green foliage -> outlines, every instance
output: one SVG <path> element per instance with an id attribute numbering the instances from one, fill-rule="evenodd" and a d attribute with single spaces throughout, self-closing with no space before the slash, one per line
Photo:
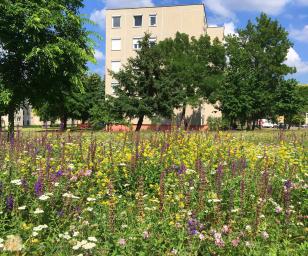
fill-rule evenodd
<path id="1" fill-rule="evenodd" d="M 282 81 L 276 91 L 274 101 L 275 99 L 275 107 L 274 111 L 277 115 L 284 116 L 285 120 L 285 123 L 289 124 L 298 125 L 302 123 L 299 114 L 301 113 L 302 107 L 304 104 L 304 99 L 300 93 L 297 81 L 293 80 L 288 80 Z"/>
<path id="2" fill-rule="evenodd" d="M 180 33 L 178 32 L 174 39 L 167 39 L 159 43 L 159 47 L 163 53 L 165 73 L 164 79 L 165 85 L 173 88 L 175 96 L 175 107 L 183 109 L 180 119 L 180 123 L 185 117 L 186 106 L 190 105 L 195 107 L 205 100 L 209 100 L 216 88 L 223 78 L 222 74 L 225 66 L 225 51 L 223 46 L 216 38 L 212 43 L 209 36 L 205 35 L 198 38 L 191 38 L 191 40 L 187 34 Z"/>
<path id="3" fill-rule="evenodd" d="M 222 119 L 221 117 L 217 117 L 209 116 L 207 119 L 207 123 L 209 127 L 209 130 L 212 131 L 219 131 L 222 127 Z"/>
<path id="4" fill-rule="evenodd" d="M 89 33 L 84 27 L 84 19 L 80 17 L 79 10 L 83 5 L 83 0 L 49 0 L 51 1 L 39 0 L 35 1 L 29 0 L 5 0 L 0 2 L 0 40 L 3 51 L 0 57 L 0 73 L 3 79 L 4 88 L 10 91 L 11 95 L 9 106 L 10 116 L 13 116 L 16 109 L 26 100 L 35 107 L 39 107 L 49 100 L 54 102 L 62 98 L 57 94 L 65 94 L 74 88 L 82 85 L 82 75 L 87 69 L 87 62 L 93 60 L 93 51 L 91 43 L 89 39 Z M 11 117 L 10 122 L 14 121 Z"/>
<path id="5" fill-rule="evenodd" d="M 101 78 L 98 74 L 85 74 L 82 80 L 82 88 L 75 87 L 70 91 L 59 93 L 55 95 L 49 99 L 37 109 L 37 113 L 43 121 L 53 121 L 57 119 L 65 118 L 66 120 L 69 118 L 80 120 L 84 123 L 90 120 L 91 116 L 91 112 L 99 109 L 104 107 L 105 98 L 104 83 Z"/>
<path id="6" fill-rule="evenodd" d="M 266 14 L 262 13 L 257 19 L 254 25 L 250 20 L 246 27 L 238 31 L 239 36 L 228 36 L 226 39 L 227 55 L 229 59 L 229 64 L 226 70 L 226 79 L 219 89 L 218 98 L 221 104 L 220 109 L 229 120 L 231 124 L 238 121 L 242 124 L 253 122 L 261 118 L 272 117 L 279 113 L 282 114 L 291 114 L 297 106 L 297 100 L 293 105 L 287 98 L 286 93 L 296 98 L 292 81 L 284 81 L 285 76 L 296 71 L 284 64 L 288 51 L 292 44 L 288 37 L 287 31 L 276 21 L 271 20 Z"/>
<path id="7" fill-rule="evenodd" d="M 163 79 L 165 71 L 162 67 L 163 65 L 163 58 L 162 53 L 158 47 L 151 45 L 149 41 L 150 37 L 150 34 L 146 34 L 140 43 L 142 48 L 136 52 L 136 57 L 128 59 L 127 64 L 117 73 L 111 72 L 113 78 L 117 80 L 119 84 L 114 87 L 115 96 L 113 99 L 118 111 L 126 118 L 139 118 L 137 130 L 140 130 L 144 117 L 152 118 L 157 116 L 166 117 L 171 117 L 173 113 L 175 94 L 175 90 L 166 84 Z"/>

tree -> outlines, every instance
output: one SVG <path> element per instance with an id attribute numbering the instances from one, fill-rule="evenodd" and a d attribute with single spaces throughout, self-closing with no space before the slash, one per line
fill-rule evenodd
<path id="1" fill-rule="evenodd" d="M 141 49 L 136 54 L 136 58 L 130 58 L 125 66 L 117 73 L 111 71 L 112 77 L 118 81 L 118 85 L 114 87 L 114 94 L 113 100 L 118 112 L 122 113 L 124 118 L 138 118 L 138 121 L 136 131 L 140 131 L 145 117 L 151 118 L 159 116 L 168 118 L 172 116 L 174 105 L 174 100 L 176 96 L 175 90 L 169 86 L 163 79 L 165 70 L 163 68 L 163 57 L 160 48 L 149 43 L 150 35 L 146 33 L 143 39 L 140 43 Z"/>
<path id="2" fill-rule="evenodd" d="M 4 88 L 11 92 L 11 97 L 8 105 L 9 123 L 9 134 L 14 133 L 14 113 L 26 100 L 35 107 L 41 106 L 47 98 L 48 100 L 55 96 L 52 100 L 61 99 L 58 95 L 62 92 L 72 91 L 70 89 L 81 85 L 82 74 L 88 69 L 86 65 L 89 60 L 93 60 L 93 46 L 89 40 L 89 32 L 85 29 L 83 25 L 85 21 L 79 14 L 79 10 L 83 5 L 83 0 L 52 0 L 48 1 L 42 0 L 3 0 L 0 4 L 0 40 L 2 47 L 4 53 L 0 56 L 0 73 L 3 79 Z"/>
<path id="3" fill-rule="evenodd" d="M 73 116 L 80 120 L 84 123 L 91 118 L 91 110 L 98 105 L 101 106 L 104 104 L 105 98 L 105 91 L 104 87 L 105 83 L 98 74 L 85 75 L 83 82 L 83 90 L 78 90 L 71 95 L 73 96 L 69 99 L 75 107 L 72 111 Z"/>
<path id="4" fill-rule="evenodd" d="M 245 28 L 238 31 L 238 36 L 230 36 L 226 38 L 227 55 L 229 60 L 229 64 L 226 71 L 226 82 L 220 88 L 219 99 L 221 103 L 220 108 L 222 111 L 232 122 L 237 121 L 245 122 L 254 129 L 258 119 L 275 116 L 275 105 L 273 101 L 276 97 L 275 96 L 281 88 L 281 83 L 288 74 L 295 72 L 294 68 L 289 67 L 284 63 L 286 59 L 288 51 L 292 44 L 288 37 L 288 32 L 276 21 L 271 20 L 266 14 L 262 13 L 256 20 L 254 25 L 250 20 Z"/>
<path id="5" fill-rule="evenodd" d="M 293 125 L 298 125 L 300 121 L 298 117 L 301 112 L 304 101 L 300 94 L 297 81 L 293 79 L 287 80 L 282 80 L 277 89 L 277 93 L 275 95 L 274 103 L 275 107 L 274 111 L 276 115 L 283 116 L 285 121 L 289 128 Z"/>
<path id="6" fill-rule="evenodd" d="M 2 116 L 7 114 L 7 106 L 10 100 L 10 93 L 6 90 L 5 90 L 0 77 L 0 132 L 2 129 Z"/>
<path id="7" fill-rule="evenodd" d="M 191 38 L 191 40 L 187 34 L 180 33 L 178 32 L 173 40 L 170 38 L 158 43 L 165 59 L 164 63 L 165 73 L 164 81 L 170 85 L 167 85 L 175 90 L 176 99 L 176 107 L 182 109 L 179 123 L 182 123 L 185 119 L 187 105 L 195 107 L 199 105 L 205 99 L 209 100 L 216 87 L 221 80 L 225 64 L 225 51 L 221 42 L 219 42 L 216 38 L 212 43 L 209 36 L 204 35 L 199 38 Z"/>
<path id="8" fill-rule="evenodd" d="M 67 125 L 67 118 L 81 120 L 83 124 L 91 118 L 91 112 L 94 107 L 97 108 L 97 106 L 103 106 L 105 100 L 104 87 L 104 83 L 101 78 L 98 74 L 84 74 L 82 81 L 82 89 L 77 87 L 73 88 L 71 92 L 66 91 L 55 95 L 49 99 L 36 110 L 39 117 L 44 121 L 54 121 L 61 118 L 61 129 L 66 129 Z"/>

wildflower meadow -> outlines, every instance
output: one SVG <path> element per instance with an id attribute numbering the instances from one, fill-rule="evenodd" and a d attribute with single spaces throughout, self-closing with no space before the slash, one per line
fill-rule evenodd
<path id="1" fill-rule="evenodd" d="M 0 132 L 0 255 L 192 255 L 307 255 L 308 248 L 307 235 L 307 134 L 303 131 L 289 131 L 227 133 L 227 132 L 211 133 L 174 131 L 170 132 L 119 133 L 61 132 L 19 132 L 9 141 Z"/>

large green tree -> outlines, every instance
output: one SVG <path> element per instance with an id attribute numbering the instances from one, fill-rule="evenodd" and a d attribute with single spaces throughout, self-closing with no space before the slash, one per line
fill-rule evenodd
<path id="1" fill-rule="evenodd" d="M 205 100 L 210 99 L 212 94 L 215 90 L 221 80 L 225 64 L 225 51 L 221 42 L 216 39 L 212 41 L 209 36 L 204 35 L 199 38 L 191 38 L 186 34 L 178 32 L 174 39 L 170 38 L 159 43 L 159 47 L 163 53 L 164 58 L 165 78 L 164 76 L 165 83 L 175 91 L 177 105 L 175 106 L 182 109 L 179 120 L 179 123 L 185 122 L 186 109 L 188 105 L 195 107 Z"/>
<path id="2" fill-rule="evenodd" d="M 141 49 L 136 52 L 136 57 L 128 59 L 127 64 L 117 73 L 111 71 L 113 78 L 117 80 L 119 84 L 114 87 L 115 98 L 113 97 L 114 105 L 120 113 L 122 113 L 124 118 L 138 118 L 138 121 L 136 131 L 140 131 L 145 117 L 151 118 L 158 117 L 164 117 L 169 118 L 172 116 L 176 98 L 176 89 L 169 86 L 164 81 L 164 72 L 165 72 L 162 52 L 157 46 L 153 46 L 150 42 L 150 34 L 146 34 L 140 43 Z"/>
<path id="3" fill-rule="evenodd" d="M 262 13 L 256 20 L 256 24 L 249 21 L 246 27 L 238 31 L 238 35 L 230 36 L 226 38 L 227 45 L 227 54 L 229 62 L 226 72 L 226 82 L 221 85 L 220 90 L 219 99 L 221 104 L 220 108 L 225 116 L 231 121 L 240 121 L 249 124 L 254 128 L 258 119 L 269 117 L 273 117 L 276 113 L 275 100 L 280 93 L 280 90 L 286 89 L 282 85 L 286 75 L 293 73 L 295 69 L 287 66 L 285 62 L 289 48 L 293 46 L 288 37 L 288 32 L 275 20 L 270 19 L 266 14 Z M 293 90 L 293 87 L 288 86 L 289 90 Z"/>
<path id="4" fill-rule="evenodd" d="M 84 20 L 79 14 L 79 10 L 83 5 L 83 0 L 38 0 L 34 1 L 30 0 L 2 0 L 0 3 L 0 41 L 4 52 L 0 58 L 0 73 L 3 79 L 4 88 L 11 92 L 11 97 L 8 105 L 9 123 L 9 130 L 12 134 L 14 130 L 14 113 L 26 100 L 36 107 L 41 105 L 47 100 L 61 100 L 59 96 L 61 92 L 69 92 L 75 87 L 82 85 L 81 81 L 82 77 L 87 68 L 86 64 L 88 60 L 93 60 L 93 54 L 92 45 L 89 39 L 89 33 L 84 27 Z"/>

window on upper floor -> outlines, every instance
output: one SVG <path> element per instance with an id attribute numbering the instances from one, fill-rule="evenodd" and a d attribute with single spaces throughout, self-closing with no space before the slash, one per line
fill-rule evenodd
<path id="1" fill-rule="evenodd" d="M 155 38 L 150 38 L 149 40 L 150 46 L 152 46 L 156 45 L 157 39 Z"/>
<path id="2" fill-rule="evenodd" d="M 112 51 L 120 51 L 121 49 L 121 39 L 117 38 L 119 39 L 112 39 L 112 47 L 111 45 Z"/>
<path id="3" fill-rule="evenodd" d="M 119 61 L 112 61 L 111 64 L 111 70 L 116 73 L 120 71 L 121 66 L 121 62 Z"/>
<path id="4" fill-rule="evenodd" d="M 115 81 L 111 83 L 111 95 L 113 95 L 114 97 L 115 93 L 115 88 L 119 86 L 119 83 L 116 81 Z"/>
<path id="5" fill-rule="evenodd" d="M 140 43 L 142 40 L 142 38 L 134 38 L 133 41 L 133 48 L 134 50 L 138 50 L 141 49 L 141 44 Z"/>
<path id="6" fill-rule="evenodd" d="M 112 17 L 112 28 L 120 28 L 121 26 L 121 16 L 116 16 Z"/>
<path id="7" fill-rule="evenodd" d="M 135 16 L 134 17 L 134 26 L 137 27 L 141 27 L 142 25 L 142 17 L 143 19 L 142 15 L 137 15 Z"/>
<path id="8" fill-rule="evenodd" d="M 149 22 L 150 26 L 156 26 L 157 24 L 157 15 L 155 14 L 151 15 L 149 17 Z"/>

